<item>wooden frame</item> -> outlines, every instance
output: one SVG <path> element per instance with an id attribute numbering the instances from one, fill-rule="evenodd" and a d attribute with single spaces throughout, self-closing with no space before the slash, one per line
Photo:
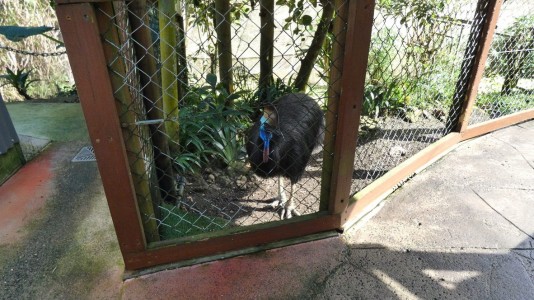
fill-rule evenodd
<path id="1" fill-rule="evenodd" d="M 461 133 L 462 140 L 465 140 L 477 137 L 494 131 L 500 129 L 520 123 L 534 118 L 534 108 L 527 110 L 523 111 L 512 114 L 495 119 L 486 121 L 475 125 L 471 125 Z"/>
<path id="2" fill-rule="evenodd" d="M 336 229 L 340 227 L 340 214 L 333 211 L 325 211 L 288 220 L 228 230 L 170 241 L 147 243 L 141 219 L 125 146 L 117 104 L 114 98 L 114 91 L 111 83 L 115 80 L 113 72 L 107 69 L 107 56 L 112 55 L 110 48 L 103 44 L 99 25 L 105 26 L 95 13 L 95 7 L 109 10 L 109 1 L 66 1 L 59 1 L 56 10 L 84 112 L 97 159 L 108 203 L 127 271 L 182 260 L 191 259 L 275 242 Z M 338 118 L 337 124 L 343 128 L 350 124 L 350 118 L 357 118 L 361 107 L 361 98 L 356 100 L 356 95 L 363 93 L 366 63 L 372 24 L 373 0 L 349 0 L 349 26 L 365 26 L 368 32 L 363 35 L 361 30 L 349 29 L 351 36 L 349 58 L 344 60 L 343 67 L 352 72 L 343 75 L 342 84 L 347 86 L 339 101 L 339 110 L 333 111 Z M 354 147 L 356 135 L 350 133 L 350 129 L 358 128 L 353 126 L 344 130 L 343 139 L 336 138 L 335 150 L 337 154 L 335 164 L 339 165 L 345 163 L 347 158 L 342 155 L 344 151 Z M 330 179 L 336 182 L 343 181 L 343 172 L 334 172 Z M 357 44 L 355 39 L 366 38 L 367 42 Z M 347 195 L 350 181 L 344 183 Z M 334 194 L 338 194 L 341 189 L 337 189 Z M 354 52 L 360 54 L 355 57 Z M 353 83 L 354 78 L 358 84 Z"/>
<path id="3" fill-rule="evenodd" d="M 121 251 L 124 257 L 144 250 L 147 246 L 140 220 L 136 196 L 134 190 L 119 119 L 110 78 L 107 68 L 104 50 L 97 25 L 93 6 L 87 2 L 80 4 L 73 4 L 57 5 L 56 11 L 76 84 L 92 144 L 94 148 L 98 166 L 104 185 L 104 189 L 114 224 Z"/>
<path id="4" fill-rule="evenodd" d="M 375 2 L 374 0 L 349 1 L 348 22 L 344 52 L 343 71 L 341 81 L 342 88 L 339 103 L 336 111 L 338 112 L 337 124 L 335 128 L 335 135 L 332 178 L 330 184 L 329 211 L 333 214 L 338 214 L 344 211 L 348 204 L 348 198 L 350 194 L 351 183 L 356 145 L 360 121 L 360 117 L 363 105 L 363 99 L 368 56 L 371 39 Z"/>
<path id="5" fill-rule="evenodd" d="M 193 259 L 246 248 L 250 248 L 313 234 L 349 227 L 386 195 L 399 183 L 445 154 L 462 141 L 503 127 L 534 118 L 534 109 L 525 111 L 472 126 L 467 126 L 493 33 L 502 0 L 490 0 L 489 19 L 484 27 L 475 64 L 469 83 L 468 95 L 465 99 L 457 131 L 447 135 L 396 167 L 352 197 L 350 191 L 356 145 L 363 100 L 367 62 L 371 37 L 375 0 L 348 0 L 348 6 L 340 13 L 348 19 L 346 31 L 343 23 L 338 23 L 335 31 L 343 35 L 335 51 L 343 58 L 336 62 L 337 70 L 332 71 L 332 76 L 339 79 L 331 95 L 327 123 L 333 128 L 331 134 L 325 138 L 325 150 L 334 155 L 324 160 L 323 183 L 321 190 L 321 212 L 288 220 L 227 230 L 169 241 L 147 241 L 142 223 L 127 154 L 116 101 L 112 84 L 116 80 L 106 66 L 111 50 L 103 44 L 99 26 L 103 26 L 95 14 L 95 7 L 110 8 L 110 0 L 58 0 L 56 10 L 91 138 L 93 144 L 109 207 L 127 270 L 136 270 L 152 266 Z"/>
<path id="6" fill-rule="evenodd" d="M 478 50 L 475 55 L 475 59 L 471 73 L 473 75 L 469 76 L 466 98 L 463 103 L 457 126 L 457 131 L 462 132 L 466 130 L 476 99 L 478 93 L 478 89 L 485 67 L 485 65 L 493 39 L 494 34 L 503 0 L 489 0 L 486 21 L 483 26 L 479 41 Z"/>

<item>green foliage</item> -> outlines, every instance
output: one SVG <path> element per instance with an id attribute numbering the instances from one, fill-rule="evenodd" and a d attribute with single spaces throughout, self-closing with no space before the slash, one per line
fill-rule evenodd
<path id="1" fill-rule="evenodd" d="M 391 14 L 397 16 L 401 16 L 400 22 L 403 24 L 409 22 L 415 22 L 420 25 L 427 25 L 436 23 L 437 18 L 444 10 L 451 0 L 421 0 L 417 1 L 407 0 L 379 0 L 379 6 L 383 8 Z"/>
<path id="2" fill-rule="evenodd" d="M 297 35 L 302 38 L 304 29 L 300 27 L 302 26 L 306 29 L 310 29 L 312 25 L 313 19 L 310 15 L 304 14 L 305 8 L 305 0 L 277 0 L 276 5 L 288 7 L 290 16 L 285 19 L 285 23 L 283 27 L 284 30 L 288 30 L 292 24 L 296 25 L 293 30 L 293 34 Z M 317 7 L 317 1 L 310 1 L 313 7 Z"/>
<path id="3" fill-rule="evenodd" d="M 534 50 L 531 49 L 534 47 L 534 16 L 524 16 L 517 19 L 511 26 L 504 30 L 503 34 L 500 34 L 495 37 L 489 59 L 490 64 L 485 73 L 486 76 L 490 76 L 501 75 L 506 76 L 509 71 L 515 66 L 517 75 L 524 78 L 534 78 L 534 71 L 531 70 L 534 65 Z"/>
<path id="4" fill-rule="evenodd" d="M 363 109 L 363 115 L 375 118 L 403 109 L 409 101 L 406 91 L 402 82 L 397 79 L 394 79 L 385 83 L 370 84 L 365 87 Z"/>
<path id="5" fill-rule="evenodd" d="M 19 69 L 15 72 L 9 68 L 6 68 L 6 74 L 0 76 L 3 79 L 7 82 L 1 86 L 10 85 L 14 87 L 20 95 L 24 97 L 25 100 L 30 100 L 33 98 L 28 95 L 28 89 L 32 83 L 38 81 L 37 79 L 31 80 L 29 78 L 31 70 L 27 71 L 27 72 L 23 69 Z"/>
<path id="6" fill-rule="evenodd" d="M 516 92 L 511 93 L 507 95 L 503 95 L 499 92 L 494 92 L 490 93 L 482 93 L 478 95 L 477 100 L 477 106 L 485 111 L 493 118 L 514 113 L 523 110 L 530 109 L 534 108 L 534 99 L 532 93 Z"/>
<path id="7" fill-rule="evenodd" d="M 427 0 L 417 1 L 401 0 L 397 1 L 389 0 L 380 0 L 377 5 L 381 15 L 397 20 L 399 29 L 381 28 L 373 37 L 368 63 L 368 78 L 364 101 L 363 113 L 368 116 L 377 117 L 389 114 L 401 110 L 405 111 L 414 106 L 420 108 L 437 107 L 443 107 L 450 104 L 455 88 L 455 79 L 451 79 L 451 66 L 457 57 L 453 54 L 448 53 L 445 39 L 451 28 L 451 23 L 442 21 L 447 18 L 447 10 L 450 6 L 450 0 Z"/>
<path id="8" fill-rule="evenodd" d="M 57 92 L 57 96 L 69 96 L 76 95 L 77 93 L 76 86 L 67 82 L 59 82 L 61 83 L 54 82 L 55 87 L 56 85 Z"/>
<path id="9" fill-rule="evenodd" d="M 256 91 L 251 100 L 251 103 L 256 103 L 252 106 L 257 106 L 259 99 L 265 99 L 264 101 L 268 103 L 273 102 L 279 98 L 287 94 L 298 92 L 298 89 L 294 88 L 292 82 L 292 78 L 289 79 L 289 83 L 286 84 L 281 78 L 276 78 L 274 82 L 270 85 L 263 89 Z M 261 95 L 265 95 L 265 97 L 260 97 Z"/>
<path id="10" fill-rule="evenodd" d="M 412 87 L 403 76 L 394 70 L 394 66 L 398 63 L 393 59 L 396 57 L 395 40 L 394 32 L 388 29 L 384 29 L 374 36 L 372 42 L 373 47 L 370 52 L 368 62 L 368 82 L 365 89 L 363 108 L 363 114 L 375 118 L 394 112 L 402 108 L 408 103 L 409 95 L 412 91 Z"/>
<path id="11" fill-rule="evenodd" d="M 179 142 L 181 149 L 180 154 L 175 158 L 175 162 L 181 172 L 188 172 L 193 173 L 211 164 L 215 164 L 224 167 L 232 167 L 234 163 L 244 157 L 244 131 L 250 124 L 249 117 L 251 110 L 247 103 L 243 101 L 245 93 L 241 92 L 229 94 L 223 86 L 217 82 L 217 77 L 210 73 L 207 77 L 207 86 L 199 87 L 192 87 L 185 100 L 188 105 L 180 109 L 179 118 L 180 127 Z M 225 104 L 229 101 L 234 101 L 234 107 L 229 107 Z"/>

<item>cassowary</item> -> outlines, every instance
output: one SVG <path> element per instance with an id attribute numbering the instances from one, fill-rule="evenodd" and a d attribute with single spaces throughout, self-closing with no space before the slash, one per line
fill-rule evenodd
<path id="1" fill-rule="evenodd" d="M 304 94 L 288 94 L 271 103 L 264 106 L 263 115 L 250 129 L 246 146 L 249 162 L 256 175 L 265 178 L 279 176 L 279 198 L 271 204 L 275 208 L 281 208 L 281 219 L 287 219 L 299 214 L 293 205 L 293 186 L 300 180 L 309 161 L 313 150 L 321 143 L 324 129 L 323 113 L 317 103 L 311 98 Z M 284 191 L 283 177 L 289 178 L 291 185 L 288 199 Z"/>

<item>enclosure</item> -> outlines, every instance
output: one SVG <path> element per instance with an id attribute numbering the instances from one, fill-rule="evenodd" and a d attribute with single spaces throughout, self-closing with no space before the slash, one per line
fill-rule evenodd
<path id="1" fill-rule="evenodd" d="M 58 0 L 56 10 L 126 267 L 130 270 L 239 250 L 251 251 L 276 242 L 347 228 L 373 208 L 384 197 L 459 142 L 534 117 L 534 4 L 526 0 L 443 0 L 405 1 L 341 0 L 178 1 L 170 0 L 150 1 Z M 275 111 L 281 96 L 307 93 L 324 114 L 319 146 L 315 148 L 299 181 L 279 185 L 277 177 L 259 178 L 246 146 L 268 149 L 268 145 L 251 143 L 250 132 L 263 121 L 269 108 Z M 286 193 L 294 204 L 293 218 L 284 219 L 283 207 L 270 204 Z M 310 130 L 311 124 L 298 124 L 287 132 L 276 132 L 283 140 Z"/>

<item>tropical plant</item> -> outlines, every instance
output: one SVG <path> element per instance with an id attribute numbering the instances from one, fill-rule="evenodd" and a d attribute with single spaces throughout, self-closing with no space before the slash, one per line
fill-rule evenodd
<path id="1" fill-rule="evenodd" d="M 378 83 L 366 85 L 364 94 L 363 115 L 375 118 L 386 115 L 390 113 L 398 111 L 404 108 L 408 105 L 409 99 L 402 83 L 396 79 L 390 81 L 385 85 Z"/>
<path id="2" fill-rule="evenodd" d="M 23 96 L 25 100 L 29 100 L 33 99 L 28 93 L 29 86 L 33 83 L 39 81 L 38 79 L 29 80 L 29 77 L 32 70 L 26 71 L 23 69 L 19 69 L 15 72 L 9 68 L 6 68 L 6 74 L 0 76 L 3 79 L 7 82 L 1 86 L 10 85 L 15 88 L 18 93 Z"/>
<path id="3" fill-rule="evenodd" d="M 221 83 L 217 83 L 217 77 L 213 74 L 208 74 L 208 85 L 201 87 L 191 87 L 186 100 L 189 105 L 181 109 L 179 114 L 180 130 L 180 151 L 174 160 L 180 172 L 194 173 L 210 165 L 214 164 L 222 168 L 233 167 L 236 161 L 243 159 L 244 155 L 244 131 L 250 124 L 250 117 L 251 109 L 244 100 L 245 92 L 228 93 L 225 86 Z M 233 107 L 227 106 L 228 101 L 234 101 Z"/>

